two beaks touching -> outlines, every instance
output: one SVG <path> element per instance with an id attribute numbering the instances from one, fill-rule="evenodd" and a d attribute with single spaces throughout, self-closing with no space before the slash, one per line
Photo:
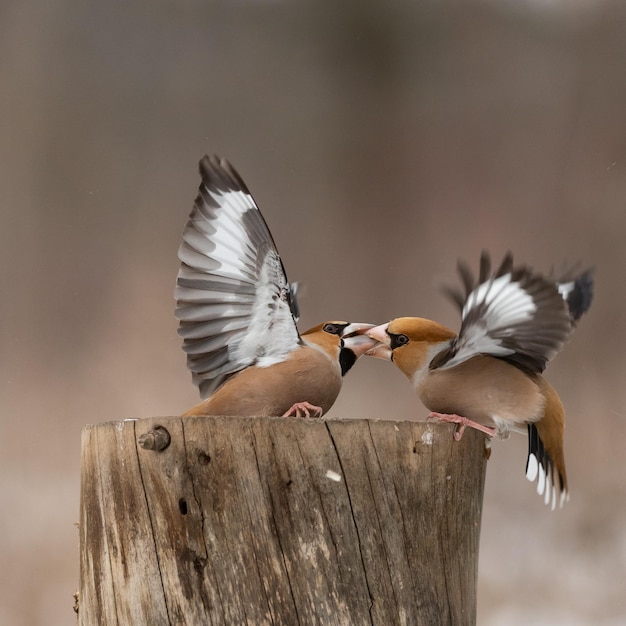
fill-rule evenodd
<path id="1" fill-rule="evenodd" d="M 226 160 L 206 156 L 200 161 L 201 185 L 179 249 L 180 267 L 175 294 L 181 334 L 189 368 L 204 400 L 183 415 L 284 416 L 320 416 L 328 411 L 338 396 L 343 377 L 363 354 L 392 361 L 407 377 L 430 414 L 429 418 L 458 424 L 454 438 L 460 439 L 466 427 L 477 428 L 489 436 L 505 437 L 510 431 L 528 432 L 529 447 L 526 474 L 553 509 L 569 497 L 563 450 L 564 408 L 555 390 L 541 375 L 548 361 L 560 351 L 581 315 L 589 308 L 593 293 L 592 271 L 570 272 L 559 277 L 544 276 L 523 265 L 514 265 L 510 252 L 493 272 L 488 254 L 482 253 L 478 278 L 461 262 L 458 267 L 464 290 L 445 290 L 462 312 L 459 334 L 434 321 L 417 317 L 401 317 L 382 325 L 328 321 L 300 334 L 297 327 L 298 311 L 295 286 L 290 284 L 268 226 L 241 177 Z"/>

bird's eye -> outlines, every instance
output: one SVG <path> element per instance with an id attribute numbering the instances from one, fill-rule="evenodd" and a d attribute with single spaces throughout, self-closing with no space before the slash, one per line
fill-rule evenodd
<path id="1" fill-rule="evenodd" d="M 341 329 L 339 325 L 338 324 L 330 323 L 326 323 L 323 327 L 323 331 L 328 333 L 331 334 L 339 335 L 341 333 Z"/>
<path id="2" fill-rule="evenodd" d="M 409 337 L 404 334 L 393 334 L 389 333 L 391 340 L 391 346 L 392 350 L 400 346 L 405 345 L 409 342 Z"/>

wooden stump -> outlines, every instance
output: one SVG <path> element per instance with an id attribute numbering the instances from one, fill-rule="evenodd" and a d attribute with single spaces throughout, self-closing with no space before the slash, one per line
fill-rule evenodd
<path id="1" fill-rule="evenodd" d="M 486 460 L 483 434 L 468 429 L 460 442 L 453 441 L 453 425 L 375 420 L 322 420 L 287 418 L 169 417 L 97 424 L 83 429 L 80 528 L 80 594 L 79 625 L 134 625 L 319 625 L 475 624 L 478 547 Z"/>

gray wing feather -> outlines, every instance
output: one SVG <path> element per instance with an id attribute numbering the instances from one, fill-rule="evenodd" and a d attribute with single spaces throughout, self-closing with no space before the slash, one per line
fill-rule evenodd
<path id="1" fill-rule="evenodd" d="M 178 255 L 181 262 L 175 293 L 177 302 L 176 313 L 188 366 L 203 398 L 208 397 L 232 375 L 251 364 L 267 365 L 282 359 L 300 343 L 295 317 L 295 304 L 282 262 L 266 223 L 244 182 L 228 162 L 215 156 L 207 157 L 200 162 L 202 183 L 184 232 Z"/>
<path id="2" fill-rule="evenodd" d="M 487 354 L 506 359 L 526 371 L 543 372 L 547 363 L 560 350 L 571 331 L 572 325 L 567 305 L 561 296 L 555 283 L 524 266 L 514 267 L 511 254 L 507 254 L 495 273 L 489 277 L 491 265 L 488 255 L 483 252 L 478 283 L 474 281 L 471 272 L 467 266 L 460 264 L 460 272 L 466 295 L 461 299 L 459 292 L 455 292 L 454 300 L 458 303 L 462 302 L 462 322 L 459 334 L 448 350 L 439 355 L 431 367 L 451 367 L 479 354 Z"/>

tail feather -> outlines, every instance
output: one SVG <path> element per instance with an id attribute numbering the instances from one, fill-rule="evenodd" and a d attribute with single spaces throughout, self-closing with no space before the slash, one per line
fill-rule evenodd
<path id="1" fill-rule="evenodd" d="M 543 418 L 537 422 L 528 424 L 528 432 L 529 446 L 526 473 L 528 479 L 532 482 L 537 481 L 537 490 L 539 495 L 544 497 L 544 502 L 551 505 L 552 509 L 556 508 L 557 498 L 560 508 L 569 498 L 568 484 L 564 458 L 563 439 L 565 420 L 563 405 L 555 391 L 542 377 L 539 382 L 543 393 L 546 398 L 546 405 Z"/>

